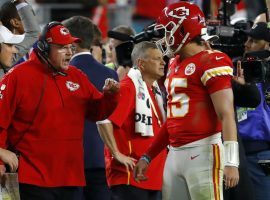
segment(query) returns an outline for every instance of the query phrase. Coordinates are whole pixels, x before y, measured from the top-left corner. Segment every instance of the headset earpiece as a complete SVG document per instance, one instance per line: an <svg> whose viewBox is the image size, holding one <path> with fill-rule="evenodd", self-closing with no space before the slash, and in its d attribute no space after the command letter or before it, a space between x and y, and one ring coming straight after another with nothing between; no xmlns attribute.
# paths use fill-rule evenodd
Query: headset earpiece
<svg viewBox="0 0 270 200"><path fill-rule="evenodd" d="M48 57L49 51L49 46L47 42L45 41L39 40L37 43L37 47L40 52L45 56Z"/></svg>
<svg viewBox="0 0 270 200"><path fill-rule="evenodd" d="M37 48L43 56L48 57L50 49L50 46L46 40L46 35L49 30L53 27L58 25L62 25L61 23L56 21L51 21L53 22L48 23L43 29L41 33L40 37L37 43Z"/></svg>

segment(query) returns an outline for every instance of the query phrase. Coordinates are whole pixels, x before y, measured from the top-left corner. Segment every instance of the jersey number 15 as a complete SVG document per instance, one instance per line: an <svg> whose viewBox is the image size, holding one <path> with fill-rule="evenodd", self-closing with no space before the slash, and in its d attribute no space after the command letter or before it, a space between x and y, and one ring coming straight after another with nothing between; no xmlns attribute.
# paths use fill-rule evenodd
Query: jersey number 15
<svg viewBox="0 0 270 200"><path fill-rule="evenodd" d="M187 79L185 78L173 78L171 79L166 79L165 84L168 94L167 114L167 117L170 118L174 118L183 117L188 113L189 109L189 102L190 98L185 93L181 93L181 88L187 88Z"/></svg>

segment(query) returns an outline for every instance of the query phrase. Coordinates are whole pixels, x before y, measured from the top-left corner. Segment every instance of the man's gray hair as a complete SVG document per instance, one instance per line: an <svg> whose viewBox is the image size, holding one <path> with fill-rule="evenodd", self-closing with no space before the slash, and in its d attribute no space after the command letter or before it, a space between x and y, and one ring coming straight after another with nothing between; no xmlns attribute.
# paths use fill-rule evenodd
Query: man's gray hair
<svg viewBox="0 0 270 200"><path fill-rule="evenodd" d="M144 42L141 42L135 45L132 52L131 56L133 65L134 68L138 68L136 60L137 61L139 59L145 58L145 54L148 49L158 49L158 48L155 43L147 41L142 41Z"/></svg>

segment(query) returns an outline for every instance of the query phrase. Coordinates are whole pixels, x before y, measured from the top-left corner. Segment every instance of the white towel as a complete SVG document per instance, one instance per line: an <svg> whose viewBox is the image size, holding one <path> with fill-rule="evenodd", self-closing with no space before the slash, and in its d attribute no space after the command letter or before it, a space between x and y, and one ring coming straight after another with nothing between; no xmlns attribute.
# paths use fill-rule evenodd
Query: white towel
<svg viewBox="0 0 270 200"><path fill-rule="evenodd" d="M157 83L155 81L153 85L156 89L158 94L156 99L158 103L159 108L162 114L163 119L159 119L159 116L158 116L155 108L149 94L146 83L143 81L141 73L138 69L131 68L129 71L128 75L132 80L134 84L136 92L135 114L135 133L139 133L143 136L154 136L152 124L152 113L151 108L153 108L154 113L157 117L159 120L160 127L161 125L161 121L165 121L165 113L163 105L163 99L159 88Z"/></svg>

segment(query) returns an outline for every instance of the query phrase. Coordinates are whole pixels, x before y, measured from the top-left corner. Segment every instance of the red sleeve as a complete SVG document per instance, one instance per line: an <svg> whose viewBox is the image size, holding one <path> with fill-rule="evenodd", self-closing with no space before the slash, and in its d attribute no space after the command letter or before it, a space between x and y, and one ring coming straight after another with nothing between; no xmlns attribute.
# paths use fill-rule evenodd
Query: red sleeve
<svg viewBox="0 0 270 200"><path fill-rule="evenodd" d="M0 136L0 147L2 148L6 148L7 146L7 130L11 123L16 109L18 109L17 106L17 102L21 101L20 100L19 89L18 90L19 85L16 78L16 74L10 72L1 80L0 85Z"/></svg>
<svg viewBox="0 0 270 200"><path fill-rule="evenodd" d="M119 127L121 127L133 109L135 109L135 99L136 93L135 88L133 84L129 78L127 78L123 81L121 82L120 87L119 97L117 105L115 109L108 119L115 125Z"/></svg>
<svg viewBox="0 0 270 200"><path fill-rule="evenodd" d="M201 72L201 77L200 77L203 84L204 85L205 85L207 89L209 94L213 93L219 90L225 89L231 87L231 81L233 74L232 62L230 58L225 54L221 52L215 51L210 51L209 53L204 55L202 58L202 62L203 64Z"/></svg>
<svg viewBox="0 0 270 200"><path fill-rule="evenodd" d="M157 136L152 143L146 152L146 155L150 157L151 159L152 160L169 144L169 135L167 131L167 121L166 121L161 128Z"/></svg>
<svg viewBox="0 0 270 200"><path fill-rule="evenodd" d="M118 97L119 99L118 94L111 95L109 94L102 94L102 92L100 98L96 99L92 99L89 101L86 116L87 118L92 121L98 121L103 120L108 118L113 111L116 105L116 104Z"/></svg>
<svg viewBox="0 0 270 200"><path fill-rule="evenodd" d="M217 77L210 79L207 83L207 89L209 94L211 94L217 91L224 89L231 88L231 77L227 76L225 77Z"/></svg>
<svg viewBox="0 0 270 200"><path fill-rule="evenodd" d="M112 94L102 93L90 82L88 78L82 71L78 70L76 70L82 80L83 85L86 87L85 94L85 95L88 100L86 115L87 118L92 121L97 121L106 119L112 112L116 105L117 100L118 96L118 93Z"/></svg>

